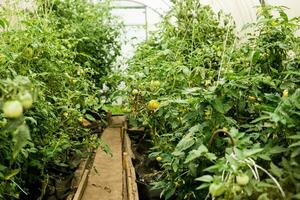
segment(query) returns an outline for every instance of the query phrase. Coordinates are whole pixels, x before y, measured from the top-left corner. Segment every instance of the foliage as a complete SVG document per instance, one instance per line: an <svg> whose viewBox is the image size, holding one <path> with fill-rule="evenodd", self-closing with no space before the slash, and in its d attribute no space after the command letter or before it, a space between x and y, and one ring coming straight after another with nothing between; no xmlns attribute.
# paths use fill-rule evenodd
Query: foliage
<svg viewBox="0 0 300 200"><path fill-rule="evenodd" d="M155 157L159 156L162 170L154 187L163 189L163 194L166 199L176 196L180 199L206 199L210 197L217 199L298 199L300 194L299 147L300 98L299 81L299 38L295 33L299 27L299 19L288 19L282 7L258 7L258 17L256 22L247 27L252 31L247 31L242 40L234 32L234 23L230 16L226 16L222 12L215 14L210 7L201 5L197 0L176 0L172 9L161 25L160 31L154 34L150 40L139 46L135 55L130 61L126 76L127 89L125 92L132 110L131 117L135 125L149 127L154 146L150 156ZM160 105L156 110L149 109L148 103L154 100L159 101Z"/></svg>
<svg viewBox="0 0 300 200"><path fill-rule="evenodd" d="M111 15L108 2L93 4L83 0L74 0L56 1L36 1L34 9L25 10L19 9L14 5L3 7L0 13L0 24L2 28L0 35L0 103L1 108L5 102L17 99L19 94L25 91L29 92L34 98L33 108L25 110L22 117L15 119L9 119L4 116L1 109L0 116L0 132L1 136L0 145L1 152L0 157L0 199L42 199L45 194L48 182L54 172L59 173L72 171L77 167L76 158L80 157L86 148L94 148L99 142L96 135L80 124L84 118L91 120L100 119L104 121L104 116L99 113L104 102L103 97L98 86L102 85L101 78L109 73L111 64L119 53L118 32L115 28L120 26ZM9 16L15 16L14 20L10 20Z"/></svg>

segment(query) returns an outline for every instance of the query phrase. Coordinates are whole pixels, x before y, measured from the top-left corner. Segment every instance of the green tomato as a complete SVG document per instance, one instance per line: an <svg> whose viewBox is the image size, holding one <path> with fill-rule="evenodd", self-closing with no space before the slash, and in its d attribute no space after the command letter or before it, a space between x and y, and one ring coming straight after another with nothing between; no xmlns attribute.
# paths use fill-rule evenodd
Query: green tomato
<svg viewBox="0 0 300 200"><path fill-rule="evenodd" d="M6 103L5 101L3 108L4 116L7 118L16 119L14 118L19 118L23 113L23 108L22 104L18 101L7 101Z"/></svg>
<svg viewBox="0 0 300 200"><path fill-rule="evenodd" d="M225 191L225 187L223 183L212 183L209 188L209 191L212 196L217 197L222 195Z"/></svg>
<svg viewBox="0 0 300 200"><path fill-rule="evenodd" d="M27 48L23 50L23 56L28 59L32 58L34 54L34 52L32 48Z"/></svg>
<svg viewBox="0 0 300 200"><path fill-rule="evenodd" d="M160 87L160 81L157 80L152 82L153 87L157 88Z"/></svg>
<svg viewBox="0 0 300 200"><path fill-rule="evenodd" d="M239 192L243 189L239 186L241 185L234 185L233 187L233 191L235 192Z"/></svg>
<svg viewBox="0 0 300 200"><path fill-rule="evenodd" d="M160 86L160 81L156 80L157 81L151 81L150 84L150 89L153 91L159 88Z"/></svg>
<svg viewBox="0 0 300 200"><path fill-rule="evenodd" d="M243 186L248 184L249 182L249 176L245 174L241 174L237 176L236 177L236 181L238 185L242 185Z"/></svg>
<svg viewBox="0 0 300 200"><path fill-rule="evenodd" d="M140 92L136 89L132 90L132 95L136 95Z"/></svg>
<svg viewBox="0 0 300 200"><path fill-rule="evenodd" d="M269 200L268 195L269 194L265 193L261 195L260 195L257 200Z"/></svg>
<svg viewBox="0 0 300 200"><path fill-rule="evenodd" d="M32 95L28 92L24 92L26 93L22 93L19 97L19 99L24 109L28 109L31 108L32 104L33 104L33 100Z"/></svg>

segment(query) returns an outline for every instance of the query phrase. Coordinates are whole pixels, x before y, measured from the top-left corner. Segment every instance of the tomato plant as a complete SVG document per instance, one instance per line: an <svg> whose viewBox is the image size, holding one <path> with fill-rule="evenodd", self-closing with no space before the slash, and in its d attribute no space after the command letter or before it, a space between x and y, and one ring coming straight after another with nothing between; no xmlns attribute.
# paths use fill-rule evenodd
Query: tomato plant
<svg viewBox="0 0 300 200"><path fill-rule="evenodd" d="M300 196L299 169L294 167L299 165L299 91L299 37L295 34L299 27L299 18L288 19L283 7L259 7L257 21L248 25L244 34L236 35L233 18L221 12L215 14L211 8L193 0L173 0L173 8L165 18L158 32L154 33L151 39L140 45L134 56L129 62L129 67L125 72L127 89L123 91L128 97L128 103L132 111L130 118L134 126L147 126L154 145L150 157L159 158L161 173L159 177L153 177L156 181L154 188L163 188L163 195L167 200L174 196L180 199L206 199L210 197L217 199L292 199ZM154 108L153 100L159 102L159 106Z"/></svg>
<svg viewBox="0 0 300 200"><path fill-rule="evenodd" d="M106 125L105 116L101 109L106 99L105 95L99 92L102 86L104 77L111 72L111 65L119 54L120 47L118 39L120 23L110 15L110 6L108 1L95 4L85 0L49 1L35 0L32 9L22 10L11 2L0 9L0 22L1 27L0 36L0 61L1 65L0 72L0 151L0 199L38 199L53 198L56 194L49 193L49 188L53 188L58 182L57 174L68 174L75 170L81 157L100 144L96 134L87 127L92 121L99 120L102 126ZM14 21L9 20L11 15L15 17Z"/></svg>

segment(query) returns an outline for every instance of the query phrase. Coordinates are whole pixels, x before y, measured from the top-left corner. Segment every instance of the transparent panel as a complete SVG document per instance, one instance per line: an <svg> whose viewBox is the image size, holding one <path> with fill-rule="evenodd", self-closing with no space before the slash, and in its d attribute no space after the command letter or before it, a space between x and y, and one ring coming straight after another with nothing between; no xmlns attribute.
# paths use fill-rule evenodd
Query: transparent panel
<svg viewBox="0 0 300 200"><path fill-rule="evenodd" d="M145 8L135 9L136 8L131 9L127 9L117 8L118 9L113 9L113 14L121 18L121 19L125 24L126 25L145 25L146 21L145 14Z"/></svg>

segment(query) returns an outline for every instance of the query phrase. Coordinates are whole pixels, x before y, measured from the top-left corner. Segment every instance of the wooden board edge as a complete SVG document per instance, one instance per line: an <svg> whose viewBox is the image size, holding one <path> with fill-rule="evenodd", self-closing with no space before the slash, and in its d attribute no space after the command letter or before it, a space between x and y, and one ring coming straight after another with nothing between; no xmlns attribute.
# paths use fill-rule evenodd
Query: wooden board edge
<svg viewBox="0 0 300 200"><path fill-rule="evenodd" d="M87 168L84 172L83 176L76 192L74 196L73 200L81 200L82 197L84 192L87 185L88 177L90 170L87 170Z"/></svg>

